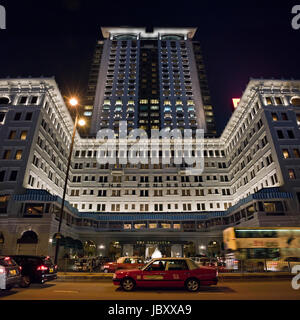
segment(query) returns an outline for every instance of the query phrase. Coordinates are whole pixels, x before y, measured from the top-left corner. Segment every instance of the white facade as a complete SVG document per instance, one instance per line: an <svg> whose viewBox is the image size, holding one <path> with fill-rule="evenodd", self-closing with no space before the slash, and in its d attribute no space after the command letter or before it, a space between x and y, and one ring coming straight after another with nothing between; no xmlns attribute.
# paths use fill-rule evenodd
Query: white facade
<svg viewBox="0 0 300 320"><path fill-rule="evenodd" d="M180 249L176 244L179 239L193 241L198 249L212 239L221 238L221 230L229 225L240 223L253 226L264 225L295 225L299 219L300 171L300 107L298 103L300 94L300 81L278 80L250 80L239 104L220 137L205 139L205 170L201 176L186 176L182 167L151 165L141 165L112 168L101 167L97 162L96 155L99 145L98 139L83 139L77 134L68 186L67 200L74 208L68 208L63 225L63 233L70 237L93 241L107 249L111 241L132 241L149 239L171 241L175 251ZM57 229L57 214L59 205L55 206L56 200L43 202L43 197L31 196L22 201L13 197L26 194L26 190L36 189L47 190L50 195L62 196L64 181L73 123L54 79L2 79L0 83L0 231L5 235L4 252L18 249L17 241L25 231L34 230L41 241L34 250L51 253L51 240ZM254 216L251 212L243 213L246 207L260 197L255 197L248 203L246 199L269 187L277 187L284 193L289 193L293 198L286 198L280 194L267 201L262 195L261 205L254 205ZM50 203L51 207L45 206L39 214L37 205L32 209L32 203ZM194 224L195 232L189 232L188 225L192 220ZM207 224L205 216L214 222Z"/></svg>

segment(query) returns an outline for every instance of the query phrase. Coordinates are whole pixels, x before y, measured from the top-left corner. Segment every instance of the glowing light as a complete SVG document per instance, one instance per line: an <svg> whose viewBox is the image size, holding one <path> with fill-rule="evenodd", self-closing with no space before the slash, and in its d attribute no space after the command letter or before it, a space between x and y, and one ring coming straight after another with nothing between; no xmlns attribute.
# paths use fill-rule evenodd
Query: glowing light
<svg viewBox="0 0 300 320"><path fill-rule="evenodd" d="M238 108L237 107L240 101L240 98L232 98L232 103L233 101L234 108Z"/></svg>
<svg viewBox="0 0 300 320"><path fill-rule="evenodd" d="M79 119L78 124L78 125L82 127L83 126L85 126L86 122L84 119Z"/></svg>
<svg viewBox="0 0 300 320"><path fill-rule="evenodd" d="M78 105L78 100L75 98L71 98L69 101L70 105L74 107Z"/></svg>
<svg viewBox="0 0 300 320"><path fill-rule="evenodd" d="M156 248L151 257L152 258L161 258L162 256L161 252Z"/></svg>

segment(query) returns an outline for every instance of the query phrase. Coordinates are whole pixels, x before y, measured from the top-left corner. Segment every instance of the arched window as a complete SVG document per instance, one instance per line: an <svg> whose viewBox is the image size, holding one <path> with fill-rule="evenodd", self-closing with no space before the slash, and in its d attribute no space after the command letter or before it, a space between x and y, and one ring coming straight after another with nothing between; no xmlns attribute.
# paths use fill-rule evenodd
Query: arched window
<svg viewBox="0 0 300 320"><path fill-rule="evenodd" d="M123 34L119 35L114 35L113 39L116 40L135 40L137 39L137 35L131 34Z"/></svg>
<svg viewBox="0 0 300 320"><path fill-rule="evenodd" d="M6 97L0 97L0 105L6 105L10 103L10 99Z"/></svg>
<svg viewBox="0 0 300 320"><path fill-rule="evenodd" d="M161 40L183 40L184 38L184 36L182 35L162 35L161 38Z"/></svg>
<svg viewBox="0 0 300 320"><path fill-rule="evenodd" d="M23 233L21 238L17 240L17 243L22 244L37 244L38 242L38 238L37 234L33 231L27 231Z"/></svg>
<svg viewBox="0 0 300 320"><path fill-rule="evenodd" d="M300 96L295 96L291 98L291 104L294 106L300 106Z"/></svg>

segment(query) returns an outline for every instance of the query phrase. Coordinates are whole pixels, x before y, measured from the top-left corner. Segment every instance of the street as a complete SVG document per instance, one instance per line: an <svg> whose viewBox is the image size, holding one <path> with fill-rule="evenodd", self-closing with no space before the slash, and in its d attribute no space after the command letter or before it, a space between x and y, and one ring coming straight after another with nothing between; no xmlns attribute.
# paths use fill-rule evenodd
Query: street
<svg viewBox="0 0 300 320"><path fill-rule="evenodd" d="M300 300L300 289L296 290L292 289L290 280L274 280L224 281L220 281L217 286L207 287L202 287L199 292L195 293L188 292L183 289L137 289L133 292L125 292L115 286L108 280L93 282L69 282L53 281L43 285L37 284L33 284L28 288L14 288L7 292L0 292L0 301L7 300Z"/></svg>

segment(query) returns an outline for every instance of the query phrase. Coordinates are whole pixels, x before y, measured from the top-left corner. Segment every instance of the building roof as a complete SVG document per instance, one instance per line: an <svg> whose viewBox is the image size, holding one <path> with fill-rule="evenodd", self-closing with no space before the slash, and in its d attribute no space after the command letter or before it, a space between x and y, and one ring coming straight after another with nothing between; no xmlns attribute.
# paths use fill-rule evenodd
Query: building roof
<svg viewBox="0 0 300 320"><path fill-rule="evenodd" d="M154 27L153 32L146 32L146 28L136 27L102 27L101 30L104 38L109 38L111 34L112 35L127 34L139 34L143 38L150 38L157 37L160 35L186 35L188 39L192 39L194 36L196 32L197 28L190 27L176 28L172 28L168 27L164 28L155 28Z"/></svg>

